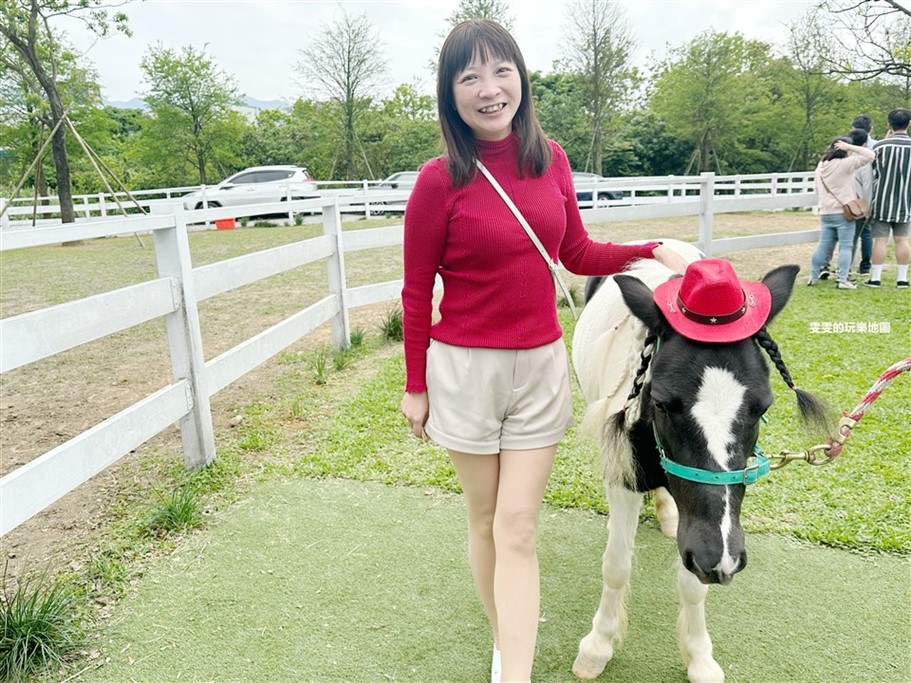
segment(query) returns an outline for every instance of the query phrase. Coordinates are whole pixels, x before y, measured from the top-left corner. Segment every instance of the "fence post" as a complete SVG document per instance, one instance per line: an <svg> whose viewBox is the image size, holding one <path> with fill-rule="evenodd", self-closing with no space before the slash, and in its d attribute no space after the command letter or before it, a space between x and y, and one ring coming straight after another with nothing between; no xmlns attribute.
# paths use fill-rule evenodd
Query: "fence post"
<svg viewBox="0 0 911 683"><path fill-rule="evenodd" d="M106 205L105 194L102 192L98 193L98 198L100 209L100 215L103 219L107 217Z"/></svg>
<svg viewBox="0 0 911 683"><path fill-rule="evenodd" d="M11 204L10 200L0 197L0 213L3 213L0 216L0 230L4 230L10 227L10 217L8 211L4 211L4 209L7 205Z"/></svg>
<svg viewBox="0 0 911 683"><path fill-rule="evenodd" d="M290 185L292 180L288 179L286 183L286 191L285 195L286 197L286 201L290 204L293 199ZM288 214L289 225L294 225L294 211L289 209Z"/></svg>
<svg viewBox="0 0 911 683"><path fill-rule="evenodd" d="M362 179L362 188L364 193L365 199L364 205L365 209L365 219L371 218L371 207L369 199L369 181L366 179Z"/></svg>
<svg viewBox="0 0 911 683"><path fill-rule="evenodd" d="M327 259L327 269L329 293L338 297L339 311L332 321L332 329L333 349L338 350L350 347L350 328L345 270L345 264L341 220L341 215L338 196L333 196L331 202L323 204L322 209L324 234L332 238L333 252Z"/></svg>
<svg viewBox="0 0 911 683"><path fill-rule="evenodd" d="M160 276L172 278L176 284L174 296L178 298L179 308L165 317L172 369L172 377L176 380L184 379L188 381L190 412L180 420L180 430L186 469L193 469L210 463L215 457L214 432L206 374L194 279L185 216L182 203L150 206L152 214L174 214L175 227L155 230L154 235L157 263Z"/></svg>
<svg viewBox="0 0 911 683"><path fill-rule="evenodd" d="M700 191L701 207L699 219L699 247L706 256L712 256L712 250L714 207L715 175L713 172L702 172L700 178Z"/></svg>

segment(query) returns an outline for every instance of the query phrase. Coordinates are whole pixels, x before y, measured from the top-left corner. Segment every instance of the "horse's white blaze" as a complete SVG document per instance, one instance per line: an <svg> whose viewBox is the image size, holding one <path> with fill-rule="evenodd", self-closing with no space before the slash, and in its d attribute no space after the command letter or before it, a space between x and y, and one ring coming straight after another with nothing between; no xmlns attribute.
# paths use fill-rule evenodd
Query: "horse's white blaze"
<svg viewBox="0 0 911 683"><path fill-rule="evenodd" d="M722 468L727 469L730 457L729 447L733 441L733 426L743 401L746 389L729 371L719 368L709 367L705 369L696 402L691 411L706 439L710 454ZM732 576L740 560L732 556L729 550L729 539L733 524L730 502L730 491L725 486L725 508L720 527L723 549L722 557L715 569Z"/></svg>
<svg viewBox="0 0 911 683"><path fill-rule="evenodd" d="M728 576L733 575L737 569L739 564L739 559L732 556L729 550L729 538L732 528L732 517L730 503L730 489L725 485L725 509L720 528L723 545L723 554L721 560L715 568L715 569Z"/></svg>
<svg viewBox="0 0 911 683"><path fill-rule="evenodd" d="M721 468L728 469L729 447L733 440L732 427L742 404L746 389L728 370L708 366L704 371L696 402L691 411L707 442L709 452Z"/></svg>

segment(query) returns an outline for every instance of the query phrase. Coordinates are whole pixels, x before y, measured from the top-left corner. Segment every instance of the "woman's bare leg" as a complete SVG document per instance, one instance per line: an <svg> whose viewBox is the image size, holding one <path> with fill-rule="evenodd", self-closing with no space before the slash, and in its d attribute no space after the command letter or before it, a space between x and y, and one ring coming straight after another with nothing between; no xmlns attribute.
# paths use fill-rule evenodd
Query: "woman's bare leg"
<svg viewBox="0 0 911 683"><path fill-rule="evenodd" d="M529 682L534 658L540 605L540 581L536 544L539 513L544 493L553 465L556 445L543 449L520 451L502 451L500 455L499 483L493 529L496 554L494 592L502 658L502 683Z"/></svg>
<svg viewBox="0 0 911 683"><path fill-rule="evenodd" d="M496 509L500 462L499 455L480 455L463 453L449 450L450 455L462 487L467 508L469 548L469 562L476 588L492 629L495 644L499 645L498 619L494 596L494 579L496 560L493 531L493 522Z"/></svg>

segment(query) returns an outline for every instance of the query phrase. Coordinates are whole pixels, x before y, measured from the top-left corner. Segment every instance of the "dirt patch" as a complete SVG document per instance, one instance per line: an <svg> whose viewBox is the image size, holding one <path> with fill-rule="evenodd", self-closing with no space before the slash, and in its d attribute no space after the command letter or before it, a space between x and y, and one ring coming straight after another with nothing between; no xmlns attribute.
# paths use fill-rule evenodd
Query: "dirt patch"
<svg viewBox="0 0 911 683"><path fill-rule="evenodd" d="M171 382L164 323L158 320L1 375L0 382L0 474L6 474ZM67 566L92 554L91 544L111 518L112 511L132 490L138 498L162 482L161 461L182 462L179 432L174 425L2 538L0 547L12 578L29 569ZM125 238L114 244L88 244L75 250L49 250L41 262L22 269L19 282L11 281L17 270L4 254L3 317L129 284L139 276L154 277L154 254L137 250L134 243ZM214 357L320 298L326 290L324 268L312 267L294 275L278 276L200 304L206 359ZM212 397L212 406L217 446L231 438L231 424L246 404L280 394L280 381L290 368L272 359ZM808 213L779 212L719 215L715 232L720 236L814 229L817 219ZM695 241L698 229L694 218L659 221L611 223L591 227L593 237L616 242L667 237ZM814 244L727 254L742 277L757 278L778 264L797 262L806 269ZM402 273L399 248L354 254L348 260L350 286L395 279ZM107 278L87 278L83 268L92 252L112 248L124 250L123 262L138 261L120 283ZM351 313L351 325L375 335L394 303L359 308ZM327 323L287 350L291 353L304 353L329 344L332 330ZM200 264L236 255L228 235L201 235L200 240L221 240L200 259ZM41 292L29 272L55 273ZM104 268L103 262L95 261L94 269ZM569 278L581 286L583 278Z"/></svg>

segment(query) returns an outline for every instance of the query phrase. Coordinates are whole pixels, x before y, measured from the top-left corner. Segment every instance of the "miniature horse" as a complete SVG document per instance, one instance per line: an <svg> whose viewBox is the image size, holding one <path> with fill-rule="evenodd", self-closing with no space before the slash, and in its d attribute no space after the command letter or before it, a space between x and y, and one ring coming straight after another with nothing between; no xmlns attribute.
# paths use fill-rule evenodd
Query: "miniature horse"
<svg viewBox="0 0 911 683"><path fill-rule="evenodd" d="M680 559L677 576L681 605L677 626L678 643L691 683L717 683L725 680L723 671L713 657L711 640L706 628L704 606L709 583L728 584L746 565L745 538L738 518L746 486L697 483L666 474L660 463L658 438L670 458L685 466L711 470L743 470L757 442L760 420L773 398L766 364L759 349L765 349L788 386L795 390L802 415L824 423L823 404L811 395L796 389L774 343L764 326L751 338L731 343L701 343L683 337L673 330L652 298L654 288L675 274L656 261L641 260L625 274L589 281L586 287L586 305L574 330L573 361L588 407L582 428L598 438L609 510L609 536L603 558L603 593L589 633L581 641L572 672L581 679L597 678L613 655L614 646L622 639L626 625L625 597L629 584L635 535L644 492L655 491L656 512L664 534L676 537ZM787 304L799 267L783 266L769 272L762 281L771 292L771 310L766 324ZM701 255L690 245L668 241L689 263Z"/></svg>

